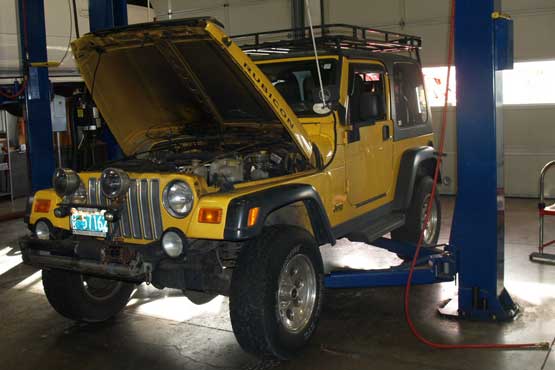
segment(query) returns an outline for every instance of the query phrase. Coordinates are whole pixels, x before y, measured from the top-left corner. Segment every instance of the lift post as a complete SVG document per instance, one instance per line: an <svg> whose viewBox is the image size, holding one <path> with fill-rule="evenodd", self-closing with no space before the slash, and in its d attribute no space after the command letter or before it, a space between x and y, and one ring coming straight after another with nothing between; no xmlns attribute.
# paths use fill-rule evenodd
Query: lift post
<svg viewBox="0 0 555 370"><path fill-rule="evenodd" d="M108 29L119 26L126 26L128 23L127 4L127 0L89 0L89 19L90 31L93 32L101 30Z"/></svg>
<svg viewBox="0 0 555 370"><path fill-rule="evenodd" d="M127 1L125 0L89 0L89 24L91 32L108 29L120 26L125 26L128 24ZM123 157L121 149L112 133L106 127L103 131L102 139L106 142L108 151L108 158L111 160Z"/></svg>
<svg viewBox="0 0 555 370"><path fill-rule="evenodd" d="M502 87L501 70L512 68L512 21L500 14L501 0L467 0L456 2L455 44L457 87L457 113L458 187L456 204L449 244L457 250L457 258L459 278L458 305L456 298L439 311L444 314L479 320L509 320L519 311L504 286L504 230L505 204L503 174L503 122L500 109L502 102Z"/></svg>
<svg viewBox="0 0 555 370"><path fill-rule="evenodd" d="M46 36L44 10L44 0L18 0L18 10L20 45L20 51L22 67L28 79L25 95L25 112L27 127L29 162L30 160L31 192L51 187L51 179L55 169L54 150L52 138L52 127L50 105L50 85L47 67L31 67L30 63L42 63L47 62Z"/></svg>

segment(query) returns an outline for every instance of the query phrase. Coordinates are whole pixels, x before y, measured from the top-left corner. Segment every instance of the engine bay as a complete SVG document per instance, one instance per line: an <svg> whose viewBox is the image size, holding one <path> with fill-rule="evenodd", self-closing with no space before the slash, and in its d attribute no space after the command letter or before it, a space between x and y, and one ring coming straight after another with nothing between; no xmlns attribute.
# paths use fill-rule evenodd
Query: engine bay
<svg viewBox="0 0 555 370"><path fill-rule="evenodd" d="M153 146L150 150L119 161L110 165L132 172L169 172L195 175L205 180L207 185L223 188L232 186L239 183L260 180L292 174L309 169L311 166L285 132L259 132L246 135L243 129L240 133L230 132L220 135L201 137L181 136L165 138Z"/></svg>

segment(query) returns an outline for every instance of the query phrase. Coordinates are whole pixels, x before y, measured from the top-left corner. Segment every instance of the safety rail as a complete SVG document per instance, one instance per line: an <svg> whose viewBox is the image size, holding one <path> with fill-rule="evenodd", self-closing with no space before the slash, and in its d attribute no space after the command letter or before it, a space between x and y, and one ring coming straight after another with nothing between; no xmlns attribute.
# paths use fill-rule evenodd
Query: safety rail
<svg viewBox="0 0 555 370"><path fill-rule="evenodd" d="M549 246L555 244L555 239L548 242L544 242L544 235L545 229L544 220L545 216L555 216L555 204L547 206L545 202L545 178L548 171L555 166L555 160L547 163L541 170L539 178L539 201L538 205L539 219L539 229L538 252L531 253L529 257L531 261L543 263L555 264L555 254L544 253L544 249Z"/></svg>

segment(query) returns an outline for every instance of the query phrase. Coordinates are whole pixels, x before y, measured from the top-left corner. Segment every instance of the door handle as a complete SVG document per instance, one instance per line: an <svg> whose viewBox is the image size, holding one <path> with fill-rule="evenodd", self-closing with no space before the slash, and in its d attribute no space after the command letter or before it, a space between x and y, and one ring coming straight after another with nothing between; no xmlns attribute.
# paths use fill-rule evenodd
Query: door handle
<svg viewBox="0 0 555 370"><path fill-rule="evenodd" d="M383 141L386 141L390 139L390 130L389 125L385 124L387 125L382 126L382 135Z"/></svg>

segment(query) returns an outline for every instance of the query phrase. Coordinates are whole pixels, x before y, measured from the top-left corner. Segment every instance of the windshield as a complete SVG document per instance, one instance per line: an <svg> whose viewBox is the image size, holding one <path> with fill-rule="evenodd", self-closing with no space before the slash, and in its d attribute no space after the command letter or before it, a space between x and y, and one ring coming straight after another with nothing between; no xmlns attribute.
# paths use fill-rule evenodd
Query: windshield
<svg viewBox="0 0 555 370"><path fill-rule="evenodd" d="M306 116L315 115L314 104L321 103L320 94L321 96L317 69L315 60L302 60L304 61L286 62L276 62L259 64L258 67L265 73L272 83L295 112L299 116ZM338 96L337 71L337 61L334 59L320 59L319 63L326 97L326 102L333 101Z"/></svg>

